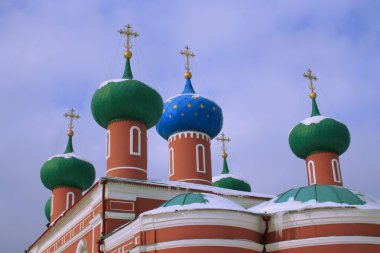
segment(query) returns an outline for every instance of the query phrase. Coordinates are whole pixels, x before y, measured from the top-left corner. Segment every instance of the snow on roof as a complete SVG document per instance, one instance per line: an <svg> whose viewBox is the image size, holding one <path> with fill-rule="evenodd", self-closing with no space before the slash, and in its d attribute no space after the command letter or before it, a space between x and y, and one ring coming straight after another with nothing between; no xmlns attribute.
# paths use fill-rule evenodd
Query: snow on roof
<svg viewBox="0 0 380 253"><path fill-rule="evenodd" d="M57 158L61 157L66 159L75 158L79 160L85 161L86 162L92 164L91 161L85 159L79 156L73 152L69 153L62 154L56 155L55 155L49 158L48 161L54 159L52 158Z"/></svg>
<svg viewBox="0 0 380 253"><path fill-rule="evenodd" d="M328 117L322 116L315 116L307 118L300 122L303 124L306 125L314 124L317 124L323 120L327 118Z"/></svg>
<svg viewBox="0 0 380 253"><path fill-rule="evenodd" d="M141 216L172 212L179 211L188 210L211 209L218 209L227 210L242 211L246 212L246 209L232 201L217 195L205 193L200 193L206 201L203 203L195 203L179 205L161 206L155 209L142 213Z"/></svg>
<svg viewBox="0 0 380 253"><path fill-rule="evenodd" d="M205 185L190 183L175 181L165 181L153 179L145 180L128 179L120 178L107 178L118 181L132 182L136 182L153 185L157 185L175 187L187 189L196 190L206 191L227 196L238 196L251 197L271 199L275 197L274 195L258 193L256 192L246 192L235 190L231 190L229 189Z"/></svg>
<svg viewBox="0 0 380 253"><path fill-rule="evenodd" d="M248 184L251 184L243 178L235 175L233 174L222 174L217 176L216 176L212 178L212 181L215 182L220 180L221 179L228 178L232 178L243 181L244 182Z"/></svg>
<svg viewBox="0 0 380 253"><path fill-rule="evenodd" d="M126 80L130 80L131 79L127 79L121 78L123 79L115 79L109 80L102 82L98 88L99 89L109 84L110 83L115 83L122 82Z"/></svg>
<svg viewBox="0 0 380 253"><path fill-rule="evenodd" d="M291 196L287 202L276 203L277 197L273 199L252 207L248 209L250 212L258 214L263 214L265 213L270 214L282 212L299 211L308 209L325 208L345 208L350 207L359 209L372 210L380 210L380 202L373 198L362 194L362 193L352 190L350 191L354 192L362 200L366 203L362 205L352 205L343 203L329 202L331 201L325 202L319 202L314 199L304 202L294 200Z"/></svg>

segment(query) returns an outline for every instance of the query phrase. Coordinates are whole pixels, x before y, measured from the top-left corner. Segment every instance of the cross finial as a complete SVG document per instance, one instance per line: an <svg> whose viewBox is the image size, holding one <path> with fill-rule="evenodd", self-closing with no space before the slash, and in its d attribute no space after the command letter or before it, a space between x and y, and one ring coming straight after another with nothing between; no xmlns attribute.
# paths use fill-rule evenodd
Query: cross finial
<svg viewBox="0 0 380 253"><path fill-rule="evenodd" d="M75 111L72 107L69 111L69 113L65 113L64 115L66 118L70 118L69 124L68 125L69 129L67 133L69 137L74 135L73 128L74 130L74 119L78 119L81 117L77 114L75 114Z"/></svg>
<svg viewBox="0 0 380 253"><path fill-rule="evenodd" d="M224 133L223 133L219 136L221 137L217 137L217 141L221 141L222 143L222 157L225 158L227 157L226 146L226 142L230 142L231 140L230 138L226 137Z"/></svg>
<svg viewBox="0 0 380 253"><path fill-rule="evenodd" d="M123 29L119 29L118 31L123 37L123 35L127 37L127 41L125 43L126 50L124 53L125 58L129 58L129 60L132 56L132 52L130 50L132 47L131 41L131 37L135 37L135 38L139 36L139 34L138 33L133 31L132 28L133 27L129 24L124 27L127 27Z"/></svg>
<svg viewBox="0 0 380 253"><path fill-rule="evenodd" d="M182 50L181 49L180 54L185 56L186 57L186 61L185 68L186 69L185 78L191 78L192 76L191 72L190 71L191 67L190 62L190 57L195 57L195 54L189 51L190 48L187 46L185 46L185 49L187 50Z"/></svg>
<svg viewBox="0 0 380 253"><path fill-rule="evenodd" d="M313 82L313 81L317 81L318 78L314 75L313 76L311 69L310 71L310 67L307 71L307 73L304 73L303 76L307 79L309 79L310 83L309 82L309 87L311 91L310 96L310 98L314 99L316 97L316 93L314 92L315 88Z"/></svg>

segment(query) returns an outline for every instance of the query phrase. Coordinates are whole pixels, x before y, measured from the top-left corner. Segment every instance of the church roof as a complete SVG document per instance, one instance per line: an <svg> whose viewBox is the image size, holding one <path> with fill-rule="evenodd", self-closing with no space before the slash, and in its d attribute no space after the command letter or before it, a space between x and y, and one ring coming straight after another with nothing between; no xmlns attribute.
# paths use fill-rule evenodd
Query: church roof
<svg viewBox="0 0 380 253"><path fill-rule="evenodd" d="M166 202L159 207L155 209L143 213L140 215L148 215L155 214L172 212L186 210L212 209L232 210L239 211L246 211L246 209L232 201L217 195L205 193L186 193L177 196Z"/></svg>
<svg viewBox="0 0 380 253"><path fill-rule="evenodd" d="M330 207L335 208L343 208L350 207L362 209L380 209L380 202L357 191L348 189L340 186L326 185L310 185L312 186L307 186L291 189L281 194L269 201L260 204L249 209L251 212L258 213L273 213L280 212L295 211L307 209L324 208Z"/></svg>

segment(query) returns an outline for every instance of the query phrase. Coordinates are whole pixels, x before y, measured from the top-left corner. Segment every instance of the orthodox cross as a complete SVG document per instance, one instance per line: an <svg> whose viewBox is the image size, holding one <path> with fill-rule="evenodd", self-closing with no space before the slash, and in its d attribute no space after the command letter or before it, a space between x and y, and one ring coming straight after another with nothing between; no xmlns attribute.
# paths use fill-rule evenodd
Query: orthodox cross
<svg viewBox="0 0 380 253"><path fill-rule="evenodd" d="M74 125L74 119L78 119L81 117L77 114L75 114L75 111L72 107L69 112L70 113L66 113L63 115L67 118L70 118L69 125L68 124L69 130L69 131L73 131Z"/></svg>
<svg viewBox="0 0 380 253"><path fill-rule="evenodd" d="M317 81L317 77L313 75L311 69L310 71L310 67L307 71L308 72L303 74L303 75L305 78L310 80L309 89L310 87L311 92L314 92L315 88L313 83L313 79L315 81Z"/></svg>
<svg viewBox="0 0 380 253"><path fill-rule="evenodd" d="M182 55L185 55L186 59L186 63L185 67L187 71L188 72L189 72L191 67L190 68L190 63L189 58L191 57L195 57L195 54L189 51L190 48L187 46L185 46L186 51L184 50L180 51L181 56Z"/></svg>
<svg viewBox="0 0 380 253"><path fill-rule="evenodd" d="M139 36L139 34L138 33L133 31L132 28L132 27L129 23L127 26L126 24L126 29L120 29L117 31L121 34L119 35L123 35L127 37L127 42L126 40L125 46L128 52L132 48L131 41L131 37L135 37L135 38Z"/></svg>
<svg viewBox="0 0 380 253"><path fill-rule="evenodd" d="M222 143L222 151L223 151L222 155L223 157L227 157L226 148L226 142L230 142L231 140L230 138L226 137L224 133L223 133L219 136L221 137L217 137L217 141L221 141Z"/></svg>

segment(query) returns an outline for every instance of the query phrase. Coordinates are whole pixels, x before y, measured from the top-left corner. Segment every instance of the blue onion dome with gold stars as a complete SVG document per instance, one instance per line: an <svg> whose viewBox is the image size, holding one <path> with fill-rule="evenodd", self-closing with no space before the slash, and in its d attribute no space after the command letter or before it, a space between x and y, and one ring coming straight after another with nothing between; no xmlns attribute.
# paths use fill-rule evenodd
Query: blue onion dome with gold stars
<svg viewBox="0 0 380 253"><path fill-rule="evenodd" d="M292 129L289 135L289 144L293 153L298 157L304 159L311 154L322 152L332 152L341 155L348 149L350 142L350 134L346 125L332 118L326 117L320 114L316 100L317 95L314 91L313 81L318 80L314 75L313 77L311 70L309 69L307 74L303 75L310 80L310 87L311 91L310 96L312 100L312 112L310 117L302 121Z"/></svg>
<svg viewBox="0 0 380 253"><path fill-rule="evenodd" d="M134 120L143 123L148 129L154 126L160 119L163 107L163 102L159 93L148 85L140 81L133 79L131 68L130 60L132 56L130 41L132 37L138 37L137 33L132 31L130 25L127 25L125 30L119 30L119 34L127 36L127 42L125 45L127 49L124 54L126 60L124 73L122 77L123 78L106 81L101 84L92 97L91 108L93 117L98 124L104 128L107 128L112 121L123 120Z"/></svg>
<svg viewBox="0 0 380 253"><path fill-rule="evenodd" d="M210 136L211 139L218 135L222 128L223 124L223 117L222 110L215 102L197 94L192 86L191 79L192 75L189 71L189 65L187 65L187 71L185 74L185 85L181 94L168 99L164 103L164 109L160 120L156 126L156 130L164 139L168 139L172 135L178 132L187 131L196 131L204 133ZM180 51L188 57L195 55L188 51L189 47L186 47L186 51Z"/></svg>
<svg viewBox="0 0 380 253"><path fill-rule="evenodd" d="M73 127L73 118L79 118L79 115L75 115L73 109L71 109L70 114L64 114L71 118L70 121L68 135L68 142L64 153L62 154L56 155L48 159L42 166L40 172L40 178L45 187L51 190L61 187L75 187L80 189L83 191L87 190L94 182L95 178L95 169L92 163L82 158L75 153L73 148L72 139L74 133L72 129Z"/></svg>

